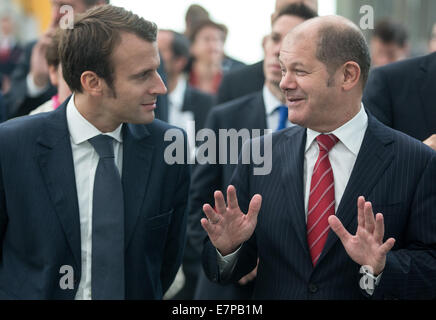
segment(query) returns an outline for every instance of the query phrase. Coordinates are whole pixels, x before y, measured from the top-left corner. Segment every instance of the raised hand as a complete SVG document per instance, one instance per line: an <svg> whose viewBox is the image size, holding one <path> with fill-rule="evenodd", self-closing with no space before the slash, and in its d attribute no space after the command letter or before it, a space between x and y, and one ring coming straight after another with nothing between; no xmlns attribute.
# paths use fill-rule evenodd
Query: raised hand
<svg viewBox="0 0 436 320"><path fill-rule="evenodd" d="M383 215L379 213L374 217L371 203L364 200L366 199L362 196L358 198L358 226L356 235L351 235L344 227L338 218L334 215L330 216L328 220L331 228L337 235L341 241L347 253L353 261L362 266L366 265L371 267L375 276L379 275L383 270L385 266L387 253L391 250L395 243L395 238L389 238L383 244L384 230L384 224Z"/></svg>
<svg viewBox="0 0 436 320"><path fill-rule="evenodd" d="M240 245L251 237L255 229L257 222L257 217L261 207L262 197L259 195L254 195L250 202L247 215L240 210L236 194L236 190L234 186L229 186L227 190L227 198L228 206L226 206L223 195L220 191L215 191L214 195L215 203L215 210L208 204L203 205L203 210L207 218L201 219L201 224L208 234L212 243L220 252L224 256L234 252Z"/></svg>

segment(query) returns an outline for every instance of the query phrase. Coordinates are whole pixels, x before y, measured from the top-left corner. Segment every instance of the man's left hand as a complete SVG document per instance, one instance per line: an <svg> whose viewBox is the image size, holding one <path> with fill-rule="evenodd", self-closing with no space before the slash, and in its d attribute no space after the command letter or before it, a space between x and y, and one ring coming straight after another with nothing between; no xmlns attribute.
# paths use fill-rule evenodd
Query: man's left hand
<svg viewBox="0 0 436 320"><path fill-rule="evenodd" d="M383 244L384 230L384 224L383 215L379 213L374 217L371 203L364 200L366 199L362 196L358 198L358 226L356 235L351 235L344 227L338 218L333 215L329 217L328 221L331 228L340 239L347 253L353 261L362 266L371 266L375 276L379 275L383 270L385 266L387 253L391 250L395 243L395 238L389 238Z"/></svg>

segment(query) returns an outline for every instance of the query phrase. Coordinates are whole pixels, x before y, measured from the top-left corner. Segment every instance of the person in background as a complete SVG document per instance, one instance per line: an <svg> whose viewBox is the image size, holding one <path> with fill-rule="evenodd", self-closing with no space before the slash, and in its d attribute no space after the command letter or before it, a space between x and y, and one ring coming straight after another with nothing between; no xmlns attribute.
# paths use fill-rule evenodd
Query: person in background
<svg viewBox="0 0 436 320"><path fill-rule="evenodd" d="M50 42L55 30L59 27L59 23L64 14L61 11L61 7L65 5L71 6L75 14L82 13L95 6L107 4L109 0L51 0L52 8L50 25L48 29L37 41L33 41L25 45L23 53L14 71L11 76L11 88L5 96L5 101L8 111L8 118L12 118L28 114L34 109L48 100L50 100L52 96L56 94L56 88L51 85L49 81L49 76L47 63L45 57L45 52Z"/></svg>
<svg viewBox="0 0 436 320"><path fill-rule="evenodd" d="M409 54L408 35L406 28L402 24L394 22L389 19L384 19L377 22L371 37L370 43L372 63L372 67L378 67L407 58Z"/></svg>
<svg viewBox="0 0 436 320"><path fill-rule="evenodd" d="M227 102L250 93L256 92L262 90L265 80L263 70L264 60L258 62L238 69L225 74L219 88L217 95L217 103L220 104ZM317 0L276 0L275 6L275 10L271 15L271 21L273 21L278 12L283 8L290 4L297 3L303 3L309 6L316 12L318 7Z"/></svg>
<svg viewBox="0 0 436 320"><path fill-rule="evenodd" d="M162 57L165 62L165 70L168 76L169 123L187 130L188 140L195 142L195 134L205 127L206 116L214 104L214 97L190 86L187 82L187 75L184 71L190 57L190 47L189 40L182 34L169 30L159 30L158 35L158 47ZM182 266L175 281L163 298L167 299L188 300L193 299L198 277L201 267L198 261L198 255L193 251L191 243L188 238L185 249ZM188 127L189 121L195 121L195 132L193 132ZM189 147L192 156L194 153L195 143ZM194 133L194 137L190 135Z"/></svg>
<svg viewBox="0 0 436 320"><path fill-rule="evenodd" d="M32 111L29 115L37 114L43 112L47 112L52 111L58 108L72 93L68 85L65 81L63 77L62 70L62 66L60 63L60 59L58 49L60 32L58 30L51 39L51 43L47 47L45 55L48 67L50 82L53 86L57 88L57 94L55 95L49 100L43 104Z"/></svg>
<svg viewBox="0 0 436 320"><path fill-rule="evenodd" d="M436 23L435 23L432 28L430 36L429 45L429 53L431 53L436 52Z"/></svg>
<svg viewBox="0 0 436 320"><path fill-rule="evenodd" d="M436 95L435 85L436 81L436 52L428 55L405 60L374 69L371 71L367 85L364 92L363 101L366 107L379 121L392 128L402 132L423 142L435 150L436 150L436 109L435 107Z"/></svg>
<svg viewBox="0 0 436 320"><path fill-rule="evenodd" d="M10 76L15 68L22 53L22 49L14 35L14 22L11 16L2 16L0 19L0 92L6 93L10 88Z"/></svg>
<svg viewBox="0 0 436 320"><path fill-rule="evenodd" d="M193 4L188 7L188 8L185 15L185 30L184 34L189 40L191 36L193 31L199 23L205 20L210 20L210 16L208 11L203 7L197 4Z"/></svg>
<svg viewBox="0 0 436 320"><path fill-rule="evenodd" d="M230 58L226 57L224 53L224 46L227 35L227 29L224 25L216 23L210 20L205 20L198 23L192 31L190 39L191 45L191 53L192 59L188 67L189 73L189 84L195 88L213 95L217 93L220 84L224 73L230 70L243 66L242 63Z"/></svg>

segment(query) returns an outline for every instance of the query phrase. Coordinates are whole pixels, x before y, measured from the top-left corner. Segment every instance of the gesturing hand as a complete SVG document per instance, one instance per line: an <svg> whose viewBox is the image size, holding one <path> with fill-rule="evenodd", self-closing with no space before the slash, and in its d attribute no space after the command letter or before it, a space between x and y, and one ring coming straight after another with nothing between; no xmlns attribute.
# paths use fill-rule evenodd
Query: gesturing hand
<svg viewBox="0 0 436 320"><path fill-rule="evenodd" d="M223 195L220 191L215 191L214 195L215 203L215 210L208 204L203 205L203 210L208 219L201 219L201 224L208 234L212 243L220 252L224 256L234 252L241 244L249 239L254 232L257 222L257 217L261 207L262 197L259 195L254 195L250 202L247 215L240 211L236 194L236 190L234 186L229 186L227 190L227 198L228 206L226 206Z"/></svg>
<svg viewBox="0 0 436 320"><path fill-rule="evenodd" d="M374 217L371 202L365 202L365 198L362 196L358 198L358 226L356 235L352 236L344 227L337 217L333 215L329 217L328 221L331 228L337 235L341 241L347 253L353 261L362 266L367 265L371 267L375 276L379 275L383 270L385 266L387 253L391 250L395 243L395 238L389 238L383 244L384 230L383 214L379 213Z"/></svg>

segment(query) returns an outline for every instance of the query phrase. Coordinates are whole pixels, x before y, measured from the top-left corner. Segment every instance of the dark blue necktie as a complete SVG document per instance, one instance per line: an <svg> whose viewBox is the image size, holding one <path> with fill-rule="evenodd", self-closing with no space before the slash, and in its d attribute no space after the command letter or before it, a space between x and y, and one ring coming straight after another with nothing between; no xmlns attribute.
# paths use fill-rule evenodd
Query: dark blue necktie
<svg viewBox="0 0 436 320"><path fill-rule="evenodd" d="M113 138L105 135L99 135L89 140L100 157L95 175L93 197L92 228L92 234L91 295L93 300L120 300L125 298L124 259L124 213L123 192L120 175L114 161Z"/></svg>
<svg viewBox="0 0 436 320"><path fill-rule="evenodd" d="M285 128L286 128L286 124L288 120L288 110L287 106L283 105L280 106L275 109L279 112L279 119L278 126L276 130L277 131L281 130Z"/></svg>

